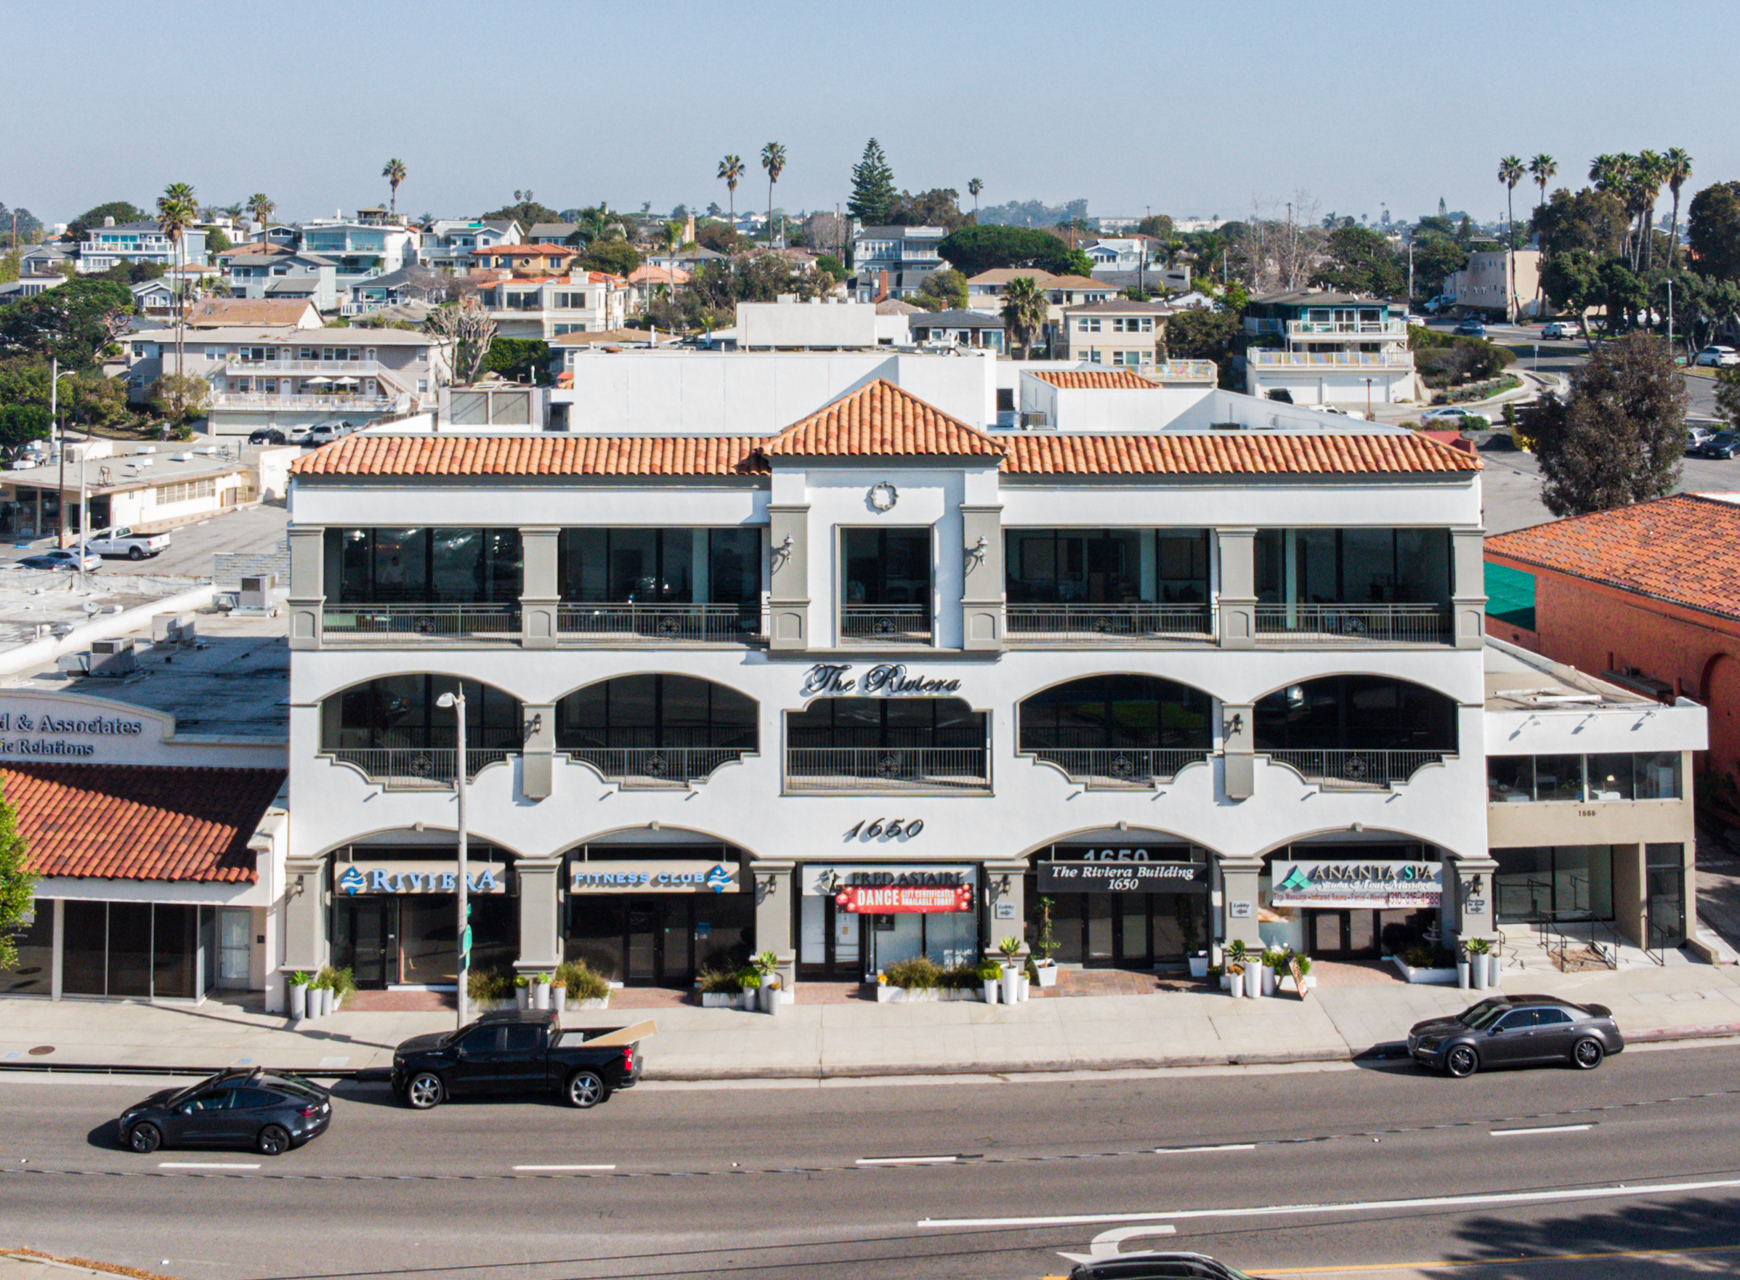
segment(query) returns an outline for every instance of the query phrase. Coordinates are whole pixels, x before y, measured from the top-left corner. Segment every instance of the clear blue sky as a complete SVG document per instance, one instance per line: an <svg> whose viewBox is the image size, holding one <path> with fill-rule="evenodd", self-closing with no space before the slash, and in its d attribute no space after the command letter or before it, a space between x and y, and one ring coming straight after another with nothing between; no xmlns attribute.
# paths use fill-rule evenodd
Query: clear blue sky
<svg viewBox="0 0 1740 1280"><path fill-rule="evenodd" d="M0 130L0 200L54 223L110 198L147 205L168 181L190 181L203 202L226 205L263 189L290 220L387 200L381 165L395 155L408 166L400 210L452 217L502 205L521 187L556 209L608 200L613 207L726 204L717 160L734 151L752 168L737 192L738 207L766 205L768 187L756 161L763 142L782 141L789 157L775 200L787 209L831 207L848 196L850 169L871 134L882 141L900 186L915 190L985 180L984 201L1087 198L1091 214L1247 215L1253 196L1281 202L1303 187L1328 211L1419 216L1443 198L1488 220L1504 207L1495 164L1506 153L1555 155L1563 182L1582 179L1594 154L1684 146L1695 158L1691 189L1740 176L1740 132L1732 127L1733 83L1740 69L1740 7L1729 2L1232 0L1087 6L1022 1L921 3L478 3L307 0L291 7L181 0L63 5L6 2L7 112Z"/></svg>

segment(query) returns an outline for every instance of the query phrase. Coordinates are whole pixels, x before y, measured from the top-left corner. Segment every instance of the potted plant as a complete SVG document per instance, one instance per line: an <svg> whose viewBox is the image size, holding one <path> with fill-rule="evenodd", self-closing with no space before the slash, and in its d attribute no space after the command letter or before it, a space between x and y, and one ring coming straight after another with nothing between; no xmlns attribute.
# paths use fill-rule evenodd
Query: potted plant
<svg viewBox="0 0 1740 1280"><path fill-rule="evenodd" d="M328 980L328 986L332 994L332 1012L338 1012L345 1001L357 989L351 969L347 967L329 967L324 971Z"/></svg>
<svg viewBox="0 0 1740 1280"><path fill-rule="evenodd" d="M743 999L742 1006L745 1011L756 1011L759 1004L762 981L760 974L752 967L747 967L738 972L738 980Z"/></svg>
<svg viewBox="0 0 1740 1280"><path fill-rule="evenodd" d="M1502 958L1500 942L1492 941L1487 959L1488 971L1488 987L1497 990L1501 985L1501 972Z"/></svg>
<svg viewBox="0 0 1740 1280"><path fill-rule="evenodd" d="M696 986L700 994L700 1004L706 1008L734 1008L740 1003L742 987L735 972L708 968L701 971L696 980Z"/></svg>
<svg viewBox="0 0 1740 1280"><path fill-rule="evenodd" d="M535 1010L547 1010L549 1006L549 973L536 973L530 976L530 1007Z"/></svg>
<svg viewBox="0 0 1740 1280"><path fill-rule="evenodd" d="M552 1011L561 1012L565 1010L569 987L564 977L560 972L552 973L549 989L549 1004Z"/></svg>
<svg viewBox="0 0 1740 1280"><path fill-rule="evenodd" d="M289 1016L294 1021L301 1021L309 1016L308 1003L308 992L312 977L304 971L294 971L288 979L289 1005Z"/></svg>
<svg viewBox="0 0 1740 1280"><path fill-rule="evenodd" d="M1279 992L1282 976L1286 973L1288 953L1282 948L1274 947L1266 951L1264 955L1263 996L1275 996Z"/></svg>
<svg viewBox="0 0 1740 1280"><path fill-rule="evenodd" d="M572 999L577 1009L607 1008L612 988L610 982L601 974L593 970L582 960L564 963L555 973L552 992L561 992L564 1000Z"/></svg>
<svg viewBox="0 0 1740 1280"><path fill-rule="evenodd" d="M785 994L780 976L776 973L770 975L762 988L766 1003L766 1012L772 1015L779 1015Z"/></svg>
<svg viewBox="0 0 1740 1280"><path fill-rule="evenodd" d="M1466 940L1465 947L1470 959L1471 984L1473 989L1484 990L1488 985L1488 974L1487 959L1490 949L1490 945L1487 939L1477 936Z"/></svg>
<svg viewBox="0 0 1740 1280"><path fill-rule="evenodd" d="M997 948L1002 958L1000 979L1002 1003L1012 1005L1019 1002L1021 975L1016 959L1021 949L1021 940L1014 936L1007 936L999 940Z"/></svg>
<svg viewBox="0 0 1740 1280"><path fill-rule="evenodd" d="M978 967L977 973L981 983L983 1001L988 1004L997 1004L1001 967L987 956Z"/></svg>
<svg viewBox="0 0 1740 1280"><path fill-rule="evenodd" d="M1234 998L1243 998L1245 994L1245 966L1241 961L1229 959L1226 967L1227 989Z"/></svg>
<svg viewBox="0 0 1740 1280"><path fill-rule="evenodd" d="M1228 989L1228 980L1222 965L1217 964L1205 966L1204 977L1208 980L1217 984L1223 990Z"/></svg>
<svg viewBox="0 0 1740 1280"><path fill-rule="evenodd" d="M514 975L514 996L517 1009L524 1011L529 1007L529 988L530 978L524 973Z"/></svg>
<svg viewBox="0 0 1740 1280"><path fill-rule="evenodd" d="M1207 949L1202 946L1203 930L1200 909L1195 907L1187 896L1181 895L1177 899L1176 914L1187 953L1190 976L1195 979L1207 978L1210 959Z"/></svg>
<svg viewBox="0 0 1740 1280"><path fill-rule="evenodd" d="M762 1012L775 1012L772 993L778 988L776 982L778 963L778 956L773 950L765 950L752 957L750 963L761 979L760 988L760 1001Z"/></svg>
<svg viewBox="0 0 1740 1280"><path fill-rule="evenodd" d="M1465 940L1457 950L1457 981L1459 989L1468 990L1471 984L1470 967L1470 957Z"/></svg>
<svg viewBox="0 0 1740 1280"><path fill-rule="evenodd" d="M1039 934L1033 947L1036 957L1033 961L1033 972L1042 990L1055 986L1059 972L1055 961L1051 958L1060 945L1055 939L1052 932L1052 910L1055 900L1050 896L1041 896L1038 901L1040 909Z"/></svg>
<svg viewBox="0 0 1740 1280"><path fill-rule="evenodd" d="M1237 998L1245 994L1241 984L1249 961L1249 951L1245 942L1241 939L1235 939L1227 945L1225 970L1227 977L1226 988Z"/></svg>

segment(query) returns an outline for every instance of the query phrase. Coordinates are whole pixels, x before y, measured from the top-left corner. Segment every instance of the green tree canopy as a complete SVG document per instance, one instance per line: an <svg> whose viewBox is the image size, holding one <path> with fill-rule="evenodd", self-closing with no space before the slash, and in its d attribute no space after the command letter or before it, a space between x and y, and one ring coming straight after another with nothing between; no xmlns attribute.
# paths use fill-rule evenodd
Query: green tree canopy
<svg viewBox="0 0 1740 1280"><path fill-rule="evenodd" d="M1173 239L1174 227L1173 219L1165 215L1152 215L1141 219L1136 228L1137 234L1151 236L1162 241Z"/></svg>
<svg viewBox="0 0 1740 1280"><path fill-rule="evenodd" d="M9 403L0 405L0 446L9 456L14 454L31 442L45 439L50 435L52 421L48 407L42 405Z"/></svg>
<svg viewBox="0 0 1740 1280"><path fill-rule="evenodd" d="M1542 290L1549 302L1557 309L1574 311L1580 315L1599 303L1604 295L1596 260L1587 249L1573 249L1566 252L1556 253L1547 258L1541 272Z"/></svg>
<svg viewBox="0 0 1740 1280"><path fill-rule="evenodd" d="M981 225L960 228L944 238L939 245L942 257L968 277L993 269L1031 267L1059 275L1089 275L1092 265L1085 253L1070 248L1067 243L1050 232L1033 229L1000 225Z"/></svg>
<svg viewBox="0 0 1740 1280"><path fill-rule="evenodd" d="M103 349L114 341L135 309L133 296L127 287L105 278L75 276L64 284L0 308L0 358L24 354L58 358L63 366L82 369L92 366Z"/></svg>
<svg viewBox="0 0 1740 1280"><path fill-rule="evenodd" d="M1228 386L1231 382L1235 358L1243 351L1245 338L1241 316L1237 310L1216 308L1194 307L1180 310L1167 319L1165 345L1168 358L1213 360L1218 367L1221 386Z"/></svg>
<svg viewBox="0 0 1740 1280"><path fill-rule="evenodd" d="M898 202L893 173L877 140L873 136L868 142L861 159L852 169L852 193L847 205L850 214L866 226L887 224Z"/></svg>
<svg viewBox="0 0 1740 1280"><path fill-rule="evenodd" d="M1469 257L1468 250L1448 235L1431 234L1423 237L1416 237L1413 253L1413 260L1416 288L1430 294L1439 293L1448 275L1466 267Z"/></svg>
<svg viewBox="0 0 1740 1280"><path fill-rule="evenodd" d="M926 310L963 309L967 308L968 296L966 277L956 270L946 269L925 276L919 285L919 293L934 301L935 306L927 306ZM919 299L912 299L923 305Z"/></svg>
<svg viewBox="0 0 1740 1280"><path fill-rule="evenodd" d="M816 269L837 283L845 281L850 274L846 267L833 254L820 254L815 261Z"/></svg>
<svg viewBox="0 0 1740 1280"><path fill-rule="evenodd" d="M112 201L97 206L85 212L68 224L64 239L81 242L90 228L103 226L105 218L112 217L116 224L155 220L152 214L125 201Z"/></svg>
<svg viewBox="0 0 1740 1280"><path fill-rule="evenodd" d="M35 243L41 239L43 228L39 220L24 207L9 209L0 201L0 244L16 247L12 242L15 227L18 245Z"/></svg>
<svg viewBox="0 0 1740 1280"><path fill-rule="evenodd" d="M1524 412L1522 430L1533 442L1544 478L1542 500L1558 516L1579 515L1660 497L1672 491L1679 479L1685 443L1686 385L1663 339L1642 331L1628 334L1600 349L1572 375L1568 396L1548 395Z"/></svg>
<svg viewBox="0 0 1740 1280"><path fill-rule="evenodd" d="M0 969L12 969L18 958L12 935L32 907L36 875L26 868L28 851L27 842L18 830L16 811L0 791Z"/></svg>
<svg viewBox="0 0 1740 1280"><path fill-rule="evenodd" d="M516 192L516 202L479 215L479 220L516 220L522 229L528 231L535 223L551 223L563 221L558 212L532 199L530 192L522 194Z"/></svg>
<svg viewBox="0 0 1740 1280"><path fill-rule="evenodd" d="M1687 224L1688 244L1698 267L1705 275L1740 282L1740 181L1729 181L1706 188L1693 197L1688 209Z"/></svg>
<svg viewBox="0 0 1740 1280"><path fill-rule="evenodd" d="M535 384L548 381L550 354L549 344L543 340L495 337L485 360L484 368L513 381L525 381Z"/></svg>
<svg viewBox="0 0 1740 1280"><path fill-rule="evenodd" d="M708 221L697 224L696 242L701 246L716 252L727 254L740 253L750 246L750 241L728 224L720 221Z"/></svg>
<svg viewBox="0 0 1740 1280"><path fill-rule="evenodd" d="M1575 194L1560 188L1536 209L1530 220L1530 228L1539 237L1542 248L1549 257L1575 250L1583 250L1601 258L1624 253L1628 218L1624 203L1613 192L1586 187Z"/></svg>
<svg viewBox="0 0 1740 1280"><path fill-rule="evenodd" d="M624 240L598 240L591 243L579 260L579 265L587 269L600 271L625 277L641 265L641 256L635 248Z"/></svg>
<svg viewBox="0 0 1740 1280"><path fill-rule="evenodd" d="M913 195L903 190L888 217L889 225L906 226L938 226L950 231L967 224L970 218L961 212L958 205L958 192L951 188L939 188Z"/></svg>
<svg viewBox="0 0 1740 1280"><path fill-rule="evenodd" d="M1313 282L1325 287L1363 295L1385 298L1399 296L1405 288L1406 276L1405 265L1399 261L1385 236L1378 232L1354 225L1337 228L1327 238L1327 259L1313 276Z"/></svg>

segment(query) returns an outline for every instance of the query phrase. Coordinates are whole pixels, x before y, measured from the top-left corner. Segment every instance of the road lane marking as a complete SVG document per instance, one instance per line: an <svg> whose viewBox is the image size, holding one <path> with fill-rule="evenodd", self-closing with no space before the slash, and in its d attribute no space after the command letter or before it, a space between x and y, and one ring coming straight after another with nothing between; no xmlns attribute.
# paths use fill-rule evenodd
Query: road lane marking
<svg viewBox="0 0 1740 1280"><path fill-rule="evenodd" d="M182 1162L160 1162L157 1167L161 1169L224 1170L258 1170L262 1166L257 1163Z"/></svg>
<svg viewBox="0 0 1740 1280"><path fill-rule="evenodd" d="M1622 1198L1740 1188L1740 1178L1648 1185L1619 1184L1593 1187L1372 1201L1143 1212L1135 1213L1006 1218L921 1219L915 1224L922 1228L1020 1228L1152 1221L1311 1215L1421 1208L1437 1208Z"/></svg>
<svg viewBox="0 0 1740 1280"><path fill-rule="evenodd" d="M607 1172L616 1170L616 1164L539 1164L537 1165L516 1165L512 1167L514 1172Z"/></svg>
<svg viewBox="0 0 1740 1280"><path fill-rule="evenodd" d="M1121 1244L1126 1240L1156 1236L1170 1236L1176 1234L1176 1228L1168 1224L1150 1224L1115 1228L1099 1233L1090 1244L1088 1254L1060 1252L1059 1256L1076 1263L1085 1264L1121 1254Z"/></svg>
<svg viewBox="0 0 1740 1280"><path fill-rule="evenodd" d="M1219 1145L1167 1148L1159 1148L1154 1150L1154 1155L1241 1151L1255 1150L1257 1144L1253 1143L1243 1144L1223 1144Z"/></svg>
<svg viewBox="0 0 1740 1280"><path fill-rule="evenodd" d="M1548 1134L1587 1131L1595 1126L1591 1123L1565 1125L1491 1130L1491 1136L1495 1137L1534 1134Z"/></svg>
<svg viewBox="0 0 1740 1280"><path fill-rule="evenodd" d="M957 1154L945 1155L866 1158L858 1158L855 1163L859 1166L922 1165L939 1165L958 1163L963 1157Z"/></svg>

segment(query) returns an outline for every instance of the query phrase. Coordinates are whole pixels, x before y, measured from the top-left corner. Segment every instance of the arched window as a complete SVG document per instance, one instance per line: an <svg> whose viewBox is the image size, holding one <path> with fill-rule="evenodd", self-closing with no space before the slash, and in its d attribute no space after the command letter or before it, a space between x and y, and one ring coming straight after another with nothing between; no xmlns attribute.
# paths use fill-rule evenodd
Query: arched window
<svg viewBox="0 0 1740 1280"><path fill-rule="evenodd" d="M1024 700L1019 706L1019 750L1058 765L1075 779L1131 783L1172 776L1187 763L1206 758L1212 747L1211 700L1208 694L1186 685L1152 676L1110 673L1076 680L1041 691Z"/></svg>
<svg viewBox="0 0 1740 1280"><path fill-rule="evenodd" d="M457 708L440 704L441 695L462 691L466 701L467 775L518 750L522 744L523 718L520 700L492 686L442 675L419 673L382 677L355 685L329 697L322 704L321 751L359 767L371 778L416 777L451 780L456 766Z"/></svg>
<svg viewBox="0 0 1740 1280"><path fill-rule="evenodd" d="M1457 751L1456 702L1439 692L1405 681L1374 675L1336 675L1306 681L1274 691L1258 701L1253 712L1255 749L1299 770L1307 779L1378 785L1405 780L1421 766Z"/></svg>
<svg viewBox="0 0 1740 1280"><path fill-rule="evenodd" d="M987 717L959 698L843 697L817 699L802 711L787 712L788 780L794 790L929 789L983 788L988 782Z"/></svg>
<svg viewBox="0 0 1740 1280"><path fill-rule="evenodd" d="M705 777L722 764L758 751L758 707L755 700L740 692L701 678L668 674L642 674L615 678L575 691L559 701L556 714L556 747L613 779L677 783Z"/></svg>

